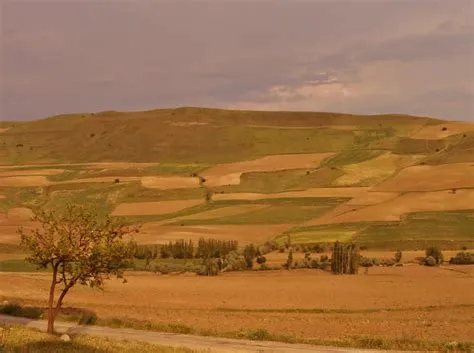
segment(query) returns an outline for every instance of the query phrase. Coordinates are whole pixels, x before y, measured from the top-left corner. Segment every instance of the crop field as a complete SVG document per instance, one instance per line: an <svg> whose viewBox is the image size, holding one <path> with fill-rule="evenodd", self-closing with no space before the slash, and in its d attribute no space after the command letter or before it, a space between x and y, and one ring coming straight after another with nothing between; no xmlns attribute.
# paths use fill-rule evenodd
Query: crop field
<svg viewBox="0 0 474 353"><path fill-rule="evenodd" d="M99 293L91 289L79 288L72 292L66 303L66 307L87 308L95 312L103 323L115 321L141 323L151 322L157 326L174 325L195 331L220 333L263 329L272 334L284 333L296 337L304 337L322 341L328 338L344 340L353 337L371 337L381 339L392 339L422 341L471 341L474 310L472 298L474 271L461 273L447 269L411 265L400 268L372 268L367 275L340 277L317 271L306 270L226 274L218 277L173 276L138 273L129 273L127 285L117 281L108 282L105 292ZM0 289L0 297L8 298L15 297L23 302L41 306L45 304L49 277L43 273L27 274L0 273L1 282L9 285Z"/></svg>
<svg viewBox="0 0 474 353"><path fill-rule="evenodd" d="M37 228L30 218L36 208L62 209L69 204L92 206L100 217L107 214L122 218L126 224L140 225L140 232L134 236L138 244L151 247L181 240L197 242L201 237L238 242L238 252L251 243L262 248L272 243L277 247L265 255L271 270L225 273L216 277L196 276L190 273L159 275L150 266L200 266L199 258L157 258L151 263L138 259L134 271L127 272L128 284L109 280L103 293L82 287L74 288L65 305L69 307L90 309L98 314L98 324L145 328L164 327L186 333L247 337L242 332L267 332L270 338L285 334L297 340L312 339L314 343L341 345L370 337L388 342L471 341L474 328L473 265L426 268L416 262L426 248L435 245L443 250L447 261L463 248L474 249L474 128L472 124L400 115L359 116L345 114L235 111L193 108L128 113L112 112L75 114L22 123L2 124L0 135L0 300L17 300L25 304L45 306L49 274L24 261L17 228ZM284 248L288 241L301 250L295 252L295 262L304 262L305 249L338 241L358 243L368 257L393 258L396 249L404 252L404 267L372 267L366 276L361 268L357 276L334 276L321 269L281 270L289 254ZM389 347L412 347L408 343Z"/></svg>

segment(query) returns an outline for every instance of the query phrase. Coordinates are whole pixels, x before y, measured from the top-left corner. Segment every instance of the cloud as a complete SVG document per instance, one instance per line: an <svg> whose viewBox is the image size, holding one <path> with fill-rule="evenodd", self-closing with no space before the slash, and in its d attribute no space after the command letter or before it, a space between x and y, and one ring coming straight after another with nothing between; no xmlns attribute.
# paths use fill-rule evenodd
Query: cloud
<svg viewBox="0 0 474 353"><path fill-rule="evenodd" d="M450 118L470 119L474 115L468 102L474 79L470 62L473 56L473 25L472 4L469 0L447 1L386 0L382 1L349 0L321 1L220 1L193 2L163 1L147 2L130 0L126 2L7 2L2 6L1 31L1 120L37 118L62 112L105 110L134 110L182 105L205 105L246 108L343 111L352 112L425 112ZM440 108L440 99L434 93L460 98Z"/></svg>

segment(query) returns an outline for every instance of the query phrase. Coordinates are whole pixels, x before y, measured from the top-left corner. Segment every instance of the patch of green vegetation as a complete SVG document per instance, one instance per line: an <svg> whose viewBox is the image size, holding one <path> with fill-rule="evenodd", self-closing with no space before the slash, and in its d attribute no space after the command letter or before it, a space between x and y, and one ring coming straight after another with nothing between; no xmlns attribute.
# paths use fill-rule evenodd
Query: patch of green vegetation
<svg viewBox="0 0 474 353"><path fill-rule="evenodd" d="M38 269L37 266L28 262L23 259L11 259L13 260L8 260L0 261L0 272L42 272L47 271L49 270L42 269Z"/></svg>
<svg viewBox="0 0 474 353"><path fill-rule="evenodd" d="M457 211L412 213L405 216L401 222L377 223L369 224L361 230L353 241L364 243L386 241L413 241L424 240L428 241L439 240L448 240L453 241L474 240L473 226L474 224L474 211Z"/></svg>
<svg viewBox="0 0 474 353"><path fill-rule="evenodd" d="M80 170L67 170L62 173L63 174L50 175L47 177L49 181L58 182L67 181L72 180L77 178L80 173Z"/></svg>
<svg viewBox="0 0 474 353"><path fill-rule="evenodd" d="M346 165L355 164L370 160L382 155L384 151L377 150L359 149L352 149L350 150L343 151L332 157L324 161L323 161L322 165L330 167L341 167Z"/></svg>
<svg viewBox="0 0 474 353"><path fill-rule="evenodd" d="M136 202L159 201L180 200L201 199L205 200L206 193L203 188L189 188L165 190L157 189L145 188L138 182L131 183L127 183L120 191L117 201L121 203L128 202Z"/></svg>
<svg viewBox="0 0 474 353"><path fill-rule="evenodd" d="M348 241L352 241L354 237L361 228L360 224L334 224L326 225L303 227L293 228L293 229L277 238L276 241L283 244L288 234L290 234L293 243L297 244L320 243L325 243L339 241L347 242Z"/></svg>
<svg viewBox="0 0 474 353"><path fill-rule="evenodd" d="M9 188L5 187L0 189L0 195L4 195L5 198L0 199L0 211L4 212L11 208L20 207L34 207L39 205L40 203L41 188L28 187L20 188L21 187L15 188L13 187Z"/></svg>
<svg viewBox="0 0 474 353"><path fill-rule="evenodd" d="M378 129L360 130L356 132L356 136L355 143L357 145L366 146L370 143L376 141L382 140L396 135L396 131L393 127L381 127Z"/></svg>
<svg viewBox="0 0 474 353"><path fill-rule="evenodd" d="M372 149L390 151L397 154L431 154L436 153L440 151L445 148L446 144L446 140L436 140L414 139L406 137L393 137L387 139L373 142L369 144L368 148Z"/></svg>
<svg viewBox="0 0 474 353"><path fill-rule="evenodd" d="M79 184L83 187L80 189L61 189L53 188L53 191L49 190L49 193L43 197L44 207L49 207L59 209L63 208L68 204L84 204L95 206L95 211L101 215L104 215L112 211L112 203L109 199L109 195L119 191L123 187L119 184L111 184L91 183L88 187L84 188L86 186ZM78 185L74 184L74 188Z"/></svg>
<svg viewBox="0 0 474 353"><path fill-rule="evenodd" d="M300 206L290 205L273 205L265 208L236 215L218 218L194 220L183 220L178 223L188 225L217 224L231 224L235 225L244 224L272 224L299 223L317 217L327 212L331 208L318 206Z"/></svg>
<svg viewBox="0 0 474 353"><path fill-rule="evenodd" d="M173 348L135 341L120 340L103 337L97 337L81 335L72 335L72 342L63 342L56 336L46 334L34 329L17 326L6 326L3 340L1 348L3 353L12 352L59 353L97 353L116 352L133 353L137 352L150 353L198 353L198 351L184 348Z"/></svg>
<svg viewBox="0 0 474 353"><path fill-rule="evenodd" d="M262 172L244 173L241 177L241 181L239 185L222 186L213 188L213 192L223 192L227 193L244 192L267 193L276 193L294 190L304 190L310 188L330 186L334 180L343 175L342 171L336 169L326 168L321 168L317 169L298 169L278 171L268 172Z"/></svg>
<svg viewBox="0 0 474 353"><path fill-rule="evenodd" d="M165 163L161 164L157 164L157 165L145 168L145 171L151 174L156 175L186 176L189 176L193 174L198 174L206 169L210 168L212 165L209 164L197 163L181 164L171 163Z"/></svg>

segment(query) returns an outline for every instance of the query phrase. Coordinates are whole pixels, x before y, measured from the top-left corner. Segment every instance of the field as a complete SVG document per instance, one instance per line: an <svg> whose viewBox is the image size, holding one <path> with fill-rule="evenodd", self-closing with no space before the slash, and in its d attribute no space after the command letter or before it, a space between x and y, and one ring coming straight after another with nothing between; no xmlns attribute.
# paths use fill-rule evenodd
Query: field
<svg viewBox="0 0 474 353"><path fill-rule="evenodd" d="M129 273L127 285L117 281L108 282L105 292L99 293L91 289L77 287L67 300L66 307L86 308L95 312L103 324L119 319L123 322L138 323L150 322L158 326L175 325L193 332L213 332L224 336L226 332L265 330L274 335L282 333L295 338L309 338L322 341L331 338L334 342L348 340L354 337L372 337L376 339L435 342L472 341L474 306L472 299L474 267L470 266L463 267L463 271L452 271L448 268L429 268L413 264L403 267L371 268L368 275L348 276L334 276L323 271L305 270L244 273L233 273L215 277L177 276L140 273ZM44 274L20 274L0 273L1 282L10 284L0 289L0 297L15 298L24 302L44 306L50 278ZM406 254L408 259L416 254ZM379 252L375 255L390 256Z"/></svg>
<svg viewBox="0 0 474 353"><path fill-rule="evenodd" d="M197 241L202 237L238 241L240 250L247 244L263 245L274 242L280 247L290 238L295 247L343 241L355 242L380 257L393 257L393 250L403 250L411 261L430 245L454 252L474 246L474 124L400 115L363 116L329 113L259 112L192 108L181 108L139 112L107 112L74 114L21 123L3 123L0 133L0 282L9 284L0 288L0 297L43 306L48 275L25 263L17 231L19 227L34 228L31 215L38 206L62 210L67 203L93 206L99 216L109 214L141 227L135 239L140 245L163 244L181 239ZM224 336L235 330L266 330L272 335L286 333L301 340L307 338L341 345L354 337L372 336L382 340L469 341L469 328L473 330L472 266L436 268L408 264L404 267L372 268L368 276L336 277L319 270L308 270L231 273L213 278L196 277L191 275L161 276L151 273L131 272L127 286L111 281L103 294L79 287L68 299L67 305L96 311L103 323L114 318L142 325L144 321L190 327L193 333L213 332ZM269 264L281 265L288 254L275 251L267 255ZM304 255L300 252L295 255L299 262Z"/></svg>

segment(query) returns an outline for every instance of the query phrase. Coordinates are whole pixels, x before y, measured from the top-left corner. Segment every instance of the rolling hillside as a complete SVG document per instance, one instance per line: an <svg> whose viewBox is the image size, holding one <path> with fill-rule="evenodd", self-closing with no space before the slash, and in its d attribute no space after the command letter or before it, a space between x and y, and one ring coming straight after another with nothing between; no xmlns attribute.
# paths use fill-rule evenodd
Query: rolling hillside
<svg viewBox="0 0 474 353"><path fill-rule="evenodd" d="M327 113L234 111L196 108L174 109L127 113L111 112L75 114L22 123L0 123L0 242L5 249L18 243L16 228L21 225L30 226L31 209L40 206L60 206L68 202L96 204L99 212L108 212L144 226L137 240L144 243L162 243L170 240L196 238L203 236L238 240L243 244L250 242L281 241L289 233L295 243L314 243L338 240L352 240L373 248L416 248L434 243L449 249L474 245L474 124L400 115L361 116Z"/></svg>

